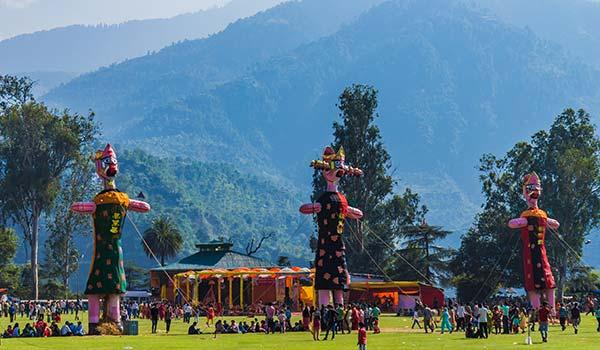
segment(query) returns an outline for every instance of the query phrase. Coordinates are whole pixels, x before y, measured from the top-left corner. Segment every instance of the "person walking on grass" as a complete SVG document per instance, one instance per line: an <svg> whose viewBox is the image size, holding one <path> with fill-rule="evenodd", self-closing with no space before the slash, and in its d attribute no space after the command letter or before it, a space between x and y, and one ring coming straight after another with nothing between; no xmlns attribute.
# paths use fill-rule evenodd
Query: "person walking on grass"
<svg viewBox="0 0 600 350"><path fill-rule="evenodd" d="M434 327L432 323L432 317L433 317L431 309L427 306L424 310L423 312L424 324L425 334L426 332L427 334L429 329L433 334L434 330Z"/></svg>
<svg viewBox="0 0 600 350"><path fill-rule="evenodd" d="M412 329L414 329L415 325L417 325L419 329L423 329L422 328L419 322L419 315L417 310L415 309L414 308L413 315L413 322L411 328Z"/></svg>
<svg viewBox="0 0 600 350"><path fill-rule="evenodd" d="M336 327L338 332L341 332L341 334L344 334L344 310L342 304L337 304L336 313L337 311L337 322Z"/></svg>
<svg viewBox="0 0 600 350"><path fill-rule="evenodd" d="M374 305L371 312L371 317L373 324L373 330L375 334L377 334L381 333L381 331L379 325L379 320L381 313L381 312L380 308L376 305Z"/></svg>
<svg viewBox="0 0 600 350"><path fill-rule="evenodd" d="M326 312L325 320L326 326L326 333L324 339L325 340L329 339L328 338L329 333L331 330L332 336L331 340L335 339L336 330L337 318L337 313L335 309L334 309L332 305L328 305Z"/></svg>
<svg viewBox="0 0 600 350"><path fill-rule="evenodd" d="M448 309L445 306L444 308L441 315L441 333L442 335L447 328L451 334L453 330L450 321L450 317Z"/></svg>
<svg viewBox="0 0 600 350"><path fill-rule="evenodd" d="M358 326L359 326L358 333L358 340L357 344L358 346L358 350L366 350L367 340L367 331L365 327L364 323L360 322Z"/></svg>
<svg viewBox="0 0 600 350"><path fill-rule="evenodd" d="M559 320L562 331L564 331L566 328L566 324L568 316L568 312L564 304L559 304L559 313L558 311L559 316Z"/></svg>
<svg viewBox="0 0 600 350"><path fill-rule="evenodd" d="M173 315L173 310L172 306L168 305L165 310L165 314L164 318L166 329L166 333L168 334L170 330L171 322Z"/></svg>
<svg viewBox="0 0 600 350"><path fill-rule="evenodd" d="M578 329L581 319L581 313L579 308L579 304L575 301L571 310L571 322L573 326L575 335L576 334L578 334Z"/></svg>
<svg viewBox="0 0 600 350"><path fill-rule="evenodd" d="M540 308L538 312L539 324L539 330L542 337L542 342L547 342L548 338L548 330L549 316L551 312L547 302L545 301L544 301L541 308Z"/></svg>

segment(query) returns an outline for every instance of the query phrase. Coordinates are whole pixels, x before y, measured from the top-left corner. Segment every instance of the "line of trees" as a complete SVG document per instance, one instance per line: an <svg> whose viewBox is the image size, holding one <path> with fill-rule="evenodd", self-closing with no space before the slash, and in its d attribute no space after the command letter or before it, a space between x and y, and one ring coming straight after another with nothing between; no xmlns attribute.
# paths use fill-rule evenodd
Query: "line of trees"
<svg viewBox="0 0 600 350"><path fill-rule="evenodd" d="M393 191L398 188L391 162L375 122L377 118L377 90L367 85L353 85L342 92L338 103L340 121L333 122L333 148L344 147L348 163L363 169L365 176L344 178L340 182L340 190L346 194L350 205L361 209L365 213L363 223L347 221L345 236L349 269L384 275L388 278L418 280L455 286L460 299L467 301L483 300L498 291L500 287L522 287L522 266L519 234L506 227L509 219L518 216L526 208L521 196L521 182L524 175L534 170L541 174L544 191L540 206L561 222L560 237L548 232L547 244L551 261L557 279L559 298L568 290L572 292L600 288L600 274L584 264L581 257L586 236L600 225L600 141L589 114L583 110L567 109L557 116L549 129L536 132L529 142L519 142L502 158L488 153L482 156L479 167L484 201L481 212L476 214L473 225L461 238L461 245L457 251L438 243L451 233L442 227L428 225L425 220L428 208L420 203L419 195L407 187L401 195ZM313 174L313 201L326 186L319 172Z"/></svg>

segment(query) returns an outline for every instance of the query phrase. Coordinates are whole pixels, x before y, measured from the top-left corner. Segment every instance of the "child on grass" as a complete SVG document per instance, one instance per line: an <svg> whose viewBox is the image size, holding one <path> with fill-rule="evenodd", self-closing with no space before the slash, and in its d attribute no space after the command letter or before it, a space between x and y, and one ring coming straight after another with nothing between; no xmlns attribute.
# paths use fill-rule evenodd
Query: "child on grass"
<svg viewBox="0 0 600 350"><path fill-rule="evenodd" d="M358 350L366 350L367 338L367 332L365 326L363 322L360 322L359 325L358 336L358 340L357 344L358 346Z"/></svg>

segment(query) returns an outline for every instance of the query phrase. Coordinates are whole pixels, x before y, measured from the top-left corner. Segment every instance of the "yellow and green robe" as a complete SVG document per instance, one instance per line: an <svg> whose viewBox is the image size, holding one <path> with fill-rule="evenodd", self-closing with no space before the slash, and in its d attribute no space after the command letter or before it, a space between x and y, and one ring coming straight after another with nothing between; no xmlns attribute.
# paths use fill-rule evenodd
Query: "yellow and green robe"
<svg viewBox="0 0 600 350"><path fill-rule="evenodd" d="M120 191L116 190L105 190L97 194L93 200L96 205L96 209L93 215L94 235L94 251L86 288L85 294L121 294L126 292L126 279L123 260L123 252L121 240L122 229L127 212L129 201L127 194Z"/></svg>

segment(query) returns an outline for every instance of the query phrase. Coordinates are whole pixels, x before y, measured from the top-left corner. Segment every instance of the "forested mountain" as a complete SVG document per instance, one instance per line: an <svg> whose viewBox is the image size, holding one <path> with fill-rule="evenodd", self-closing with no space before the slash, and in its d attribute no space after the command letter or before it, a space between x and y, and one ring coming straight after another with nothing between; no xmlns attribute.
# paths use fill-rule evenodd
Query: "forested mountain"
<svg viewBox="0 0 600 350"><path fill-rule="evenodd" d="M541 38L556 42L583 61L600 68L600 2L596 0L529 0L525 1L519 0L464 0L476 8L487 9L490 13L506 22L532 31Z"/></svg>
<svg viewBox="0 0 600 350"><path fill-rule="evenodd" d="M302 45L334 32L372 5L383 0L366 0L358 2L350 2L343 0L306 0L301 2L294 1L285 3L246 19L235 22L225 30L206 39L182 42L168 47L159 52L105 68L78 78L66 85L49 93L47 99L51 102L81 110L94 109L102 121L108 123L118 120L120 124L105 128L108 136L123 127L123 123L142 118L155 108L165 106L171 108L177 100L201 93L221 84L240 78L255 65L272 57L286 53Z"/></svg>
<svg viewBox="0 0 600 350"><path fill-rule="evenodd" d="M27 34L17 36L0 42L0 72L7 73L46 71L82 73L126 59L144 55L148 52L158 50L176 41L201 38L222 30L230 23L240 18L251 16L262 10L269 8L285 0L233 0L223 6L197 12L164 19L135 20L113 25L99 25L95 26L75 25Z"/></svg>
<svg viewBox="0 0 600 350"><path fill-rule="evenodd" d="M119 160L121 173L117 183L120 190L127 192L133 198L141 191L154 210L148 214L132 214L132 218L142 233L155 215L167 215L172 217L184 235L184 250L181 254L196 252L194 244L220 238L231 239L238 251L244 251L245 245L252 237L260 238L263 233L276 233L273 237L266 241L258 255L274 261L281 252L285 252L292 260L304 263L309 251L307 243L312 229L310 218L295 215L302 200L302 194L259 177L236 170L234 166L225 162L207 163L181 158L165 160L140 151L119 152ZM129 222L125 225L124 244L127 254L127 259L149 262L141 249L139 237Z"/></svg>
<svg viewBox="0 0 600 350"><path fill-rule="evenodd" d="M39 96L81 74L128 59L149 54L175 42L206 37L225 28L228 24L242 18L251 16L262 10L270 8L285 0L232 0L223 6L163 19L134 20L119 24L90 26L82 25L75 25L27 34L17 36L0 42L0 74L28 75L37 82L34 91L35 95Z"/></svg>
<svg viewBox="0 0 600 350"><path fill-rule="evenodd" d="M184 156L208 162L225 160L237 169L294 181L296 186L307 186L311 172L307 167L309 160L319 156L323 145L331 141L331 124L338 114L335 104L342 89L353 82L371 84L379 88L379 121L386 147L391 153L396 175L423 194L425 204L431 207L430 222L459 230L469 225L476 210L479 190L476 168L480 155L486 152L503 153L516 142L549 125L554 116L568 106L584 108L598 116L600 73L557 44L539 38L534 32L507 23L458 1L432 0L421 1L411 0L371 1L375 6L355 19L357 15L371 7L363 2L305 0L287 3L231 25L224 31L205 39L175 44L156 53L86 74L48 94L45 98L52 104L81 110L94 109L103 123L105 136L117 140L128 148L140 147L164 157Z"/></svg>

